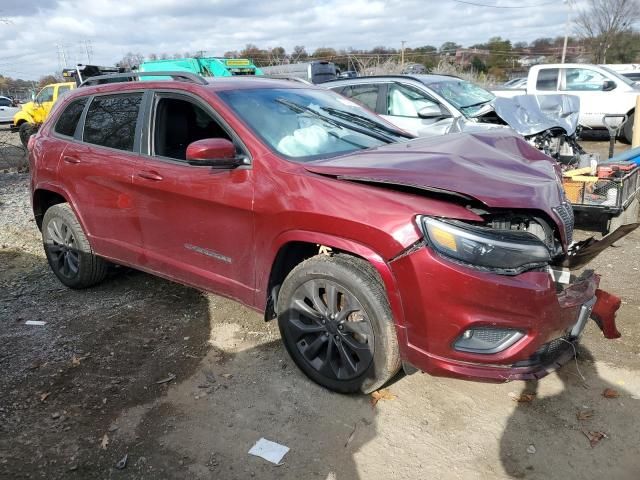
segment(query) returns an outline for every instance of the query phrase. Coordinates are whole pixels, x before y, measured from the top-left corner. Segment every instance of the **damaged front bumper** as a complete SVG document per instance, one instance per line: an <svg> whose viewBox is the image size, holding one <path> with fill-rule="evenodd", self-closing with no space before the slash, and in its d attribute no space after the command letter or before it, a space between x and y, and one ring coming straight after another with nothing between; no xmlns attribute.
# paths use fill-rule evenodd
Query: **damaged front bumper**
<svg viewBox="0 0 640 480"><path fill-rule="evenodd" d="M607 338L617 338L619 334L615 327L615 314L620 305L620 299L598 289L599 276L587 270L579 279L565 271L559 276L553 272L540 270L528 272L515 276L504 276L472 270L440 258L427 248L423 248L391 263L401 292L412 291L416 294L404 298L419 298L420 302L403 302L406 324L397 326L402 343L403 360L421 370L436 375L488 381L501 381L540 378L569 361L575 354L575 344L590 318L594 318ZM459 349L460 341L467 333L482 331L485 338L491 338L491 332L519 332L515 342L503 342L504 348L488 349L484 352Z"/></svg>

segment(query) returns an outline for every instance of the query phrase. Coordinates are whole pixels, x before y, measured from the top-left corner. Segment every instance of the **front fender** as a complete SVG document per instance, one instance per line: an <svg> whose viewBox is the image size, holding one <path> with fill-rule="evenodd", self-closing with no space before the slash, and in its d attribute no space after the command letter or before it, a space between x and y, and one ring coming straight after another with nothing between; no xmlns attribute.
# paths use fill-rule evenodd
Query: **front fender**
<svg viewBox="0 0 640 480"><path fill-rule="evenodd" d="M13 125L16 127L25 122L32 124L36 124L35 120L32 115L31 116L28 112L21 110L14 115L13 120Z"/></svg>
<svg viewBox="0 0 640 480"><path fill-rule="evenodd" d="M257 292L266 292L270 269L273 264L278 253L285 244L292 242L300 242L313 243L350 253L365 259L375 268L383 281L396 327L399 336L404 333L404 316L401 299L394 276L390 268L381 255L368 246L352 240L329 234L300 230L290 230L279 235L272 244L269 254L269 262L264 274L260 280L261 285Z"/></svg>

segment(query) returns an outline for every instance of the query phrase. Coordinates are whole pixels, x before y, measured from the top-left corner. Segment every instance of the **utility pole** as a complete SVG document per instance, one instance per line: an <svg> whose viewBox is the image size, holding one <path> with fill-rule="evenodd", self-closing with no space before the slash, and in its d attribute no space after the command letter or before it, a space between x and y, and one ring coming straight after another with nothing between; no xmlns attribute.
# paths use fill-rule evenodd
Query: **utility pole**
<svg viewBox="0 0 640 480"><path fill-rule="evenodd" d="M402 40L404 41L401 41L401 67L404 67L404 59L405 47L406 41Z"/></svg>
<svg viewBox="0 0 640 480"><path fill-rule="evenodd" d="M566 54L568 39L570 25L571 3L572 0L564 0L567 5L567 18L565 26L565 32L563 48L562 55L561 63L564 64L565 62Z"/></svg>

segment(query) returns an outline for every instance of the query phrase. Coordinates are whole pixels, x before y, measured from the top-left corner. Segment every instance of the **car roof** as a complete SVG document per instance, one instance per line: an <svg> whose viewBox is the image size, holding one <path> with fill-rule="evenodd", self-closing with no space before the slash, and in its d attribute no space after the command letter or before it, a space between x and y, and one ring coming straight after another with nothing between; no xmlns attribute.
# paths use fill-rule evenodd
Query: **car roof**
<svg viewBox="0 0 640 480"><path fill-rule="evenodd" d="M414 80L426 85L446 81L461 80L460 78L452 75L432 74L412 74L410 75L386 75L366 76L354 78L331 80L322 84L330 88L332 84L336 86L357 83L366 83L372 80L382 81L389 80Z"/></svg>

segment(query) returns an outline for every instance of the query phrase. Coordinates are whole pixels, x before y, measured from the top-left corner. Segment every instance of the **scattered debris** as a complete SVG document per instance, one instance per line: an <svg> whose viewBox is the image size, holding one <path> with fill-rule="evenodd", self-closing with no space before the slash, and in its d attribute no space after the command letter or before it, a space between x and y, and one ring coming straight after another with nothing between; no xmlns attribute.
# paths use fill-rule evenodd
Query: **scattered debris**
<svg viewBox="0 0 640 480"><path fill-rule="evenodd" d="M45 392L41 394L40 395L40 400L41 402L45 402L47 398L48 398L51 393L52 392Z"/></svg>
<svg viewBox="0 0 640 480"><path fill-rule="evenodd" d="M536 447L532 444L530 444L527 448L527 453L531 454L535 454L537 450L536 451Z"/></svg>
<svg viewBox="0 0 640 480"><path fill-rule="evenodd" d="M25 323L25 325L38 326L42 326L46 325L47 322L45 321L27 320Z"/></svg>
<svg viewBox="0 0 640 480"><path fill-rule="evenodd" d="M346 449L353 439L355 435L357 427L357 423L355 423L352 430L345 443L344 447L345 447Z"/></svg>
<svg viewBox="0 0 640 480"><path fill-rule="evenodd" d="M514 392L510 392L509 397L514 401L518 403L531 403L534 399L536 395L535 393L526 393L524 392L520 394L519 395Z"/></svg>
<svg viewBox="0 0 640 480"><path fill-rule="evenodd" d="M106 450L110 440L107 434L104 434L101 441L101 448L104 450Z"/></svg>
<svg viewBox="0 0 640 480"><path fill-rule="evenodd" d="M264 438L260 438L253 447L249 450L248 454L260 457L276 465L280 465L282 458L289 452L290 448L271 441Z"/></svg>
<svg viewBox="0 0 640 480"><path fill-rule="evenodd" d="M598 431L584 431L583 429L582 433L589 439L590 444L592 448L596 446L603 438L608 438L608 437L604 432Z"/></svg>
<svg viewBox="0 0 640 480"><path fill-rule="evenodd" d="M128 454L126 454L116 463L115 468L121 470L122 470L127 467Z"/></svg>
<svg viewBox="0 0 640 480"><path fill-rule="evenodd" d="M620 395L618 391L614 389L611 388L607 388L603 391L602 395L606 398L612 399L614 398L618 398Z"/></svg>
<svg viewBox="0 0 640 480"><path fill-rule="evenodd" d="M579 411L576 416L578 420L586 420L592 418L594 414L594 410L586 410L582 411Z"/></svg>
<svg viewBox="0 0 640 480"><path fill-rule="evenodd" d="M233 376L233 374L227 373L223 374L222 373L222 377L224 377L226 379L231 379Z"/></svg>
<svg viewBox="0 0 640 480"><path fill-rule="evenodd" d="M176 375L172 373L169 373L169 375L167 377L160 380L156 381L156 384L162 384L170 382L176 379Z"/></svg>
<svg viewBox="0 0 640 480"><path fill-rule="evenodd" d="M397 398L397 396L393 394L386 389L382 389L377 391L376 391L371 394L371 404L374 408L378 402L378 401L383 400L393 400Z"/></svg>
<svg viewBox="0 0 640 480"><path fill-rule="evenodd" d="M74 354L72 356L71 362L73 367L79 366L83 360L87 359L90 355L90 354L84 355L86 356L81 356L79 357Z"/></svg>
<svg viewBox="0 0 640 480"><path fill-rule="evenodd" d="M54 419L58 419L60 417L60 413L56 412L54 412L51 414L51 418Z"/></svg>

